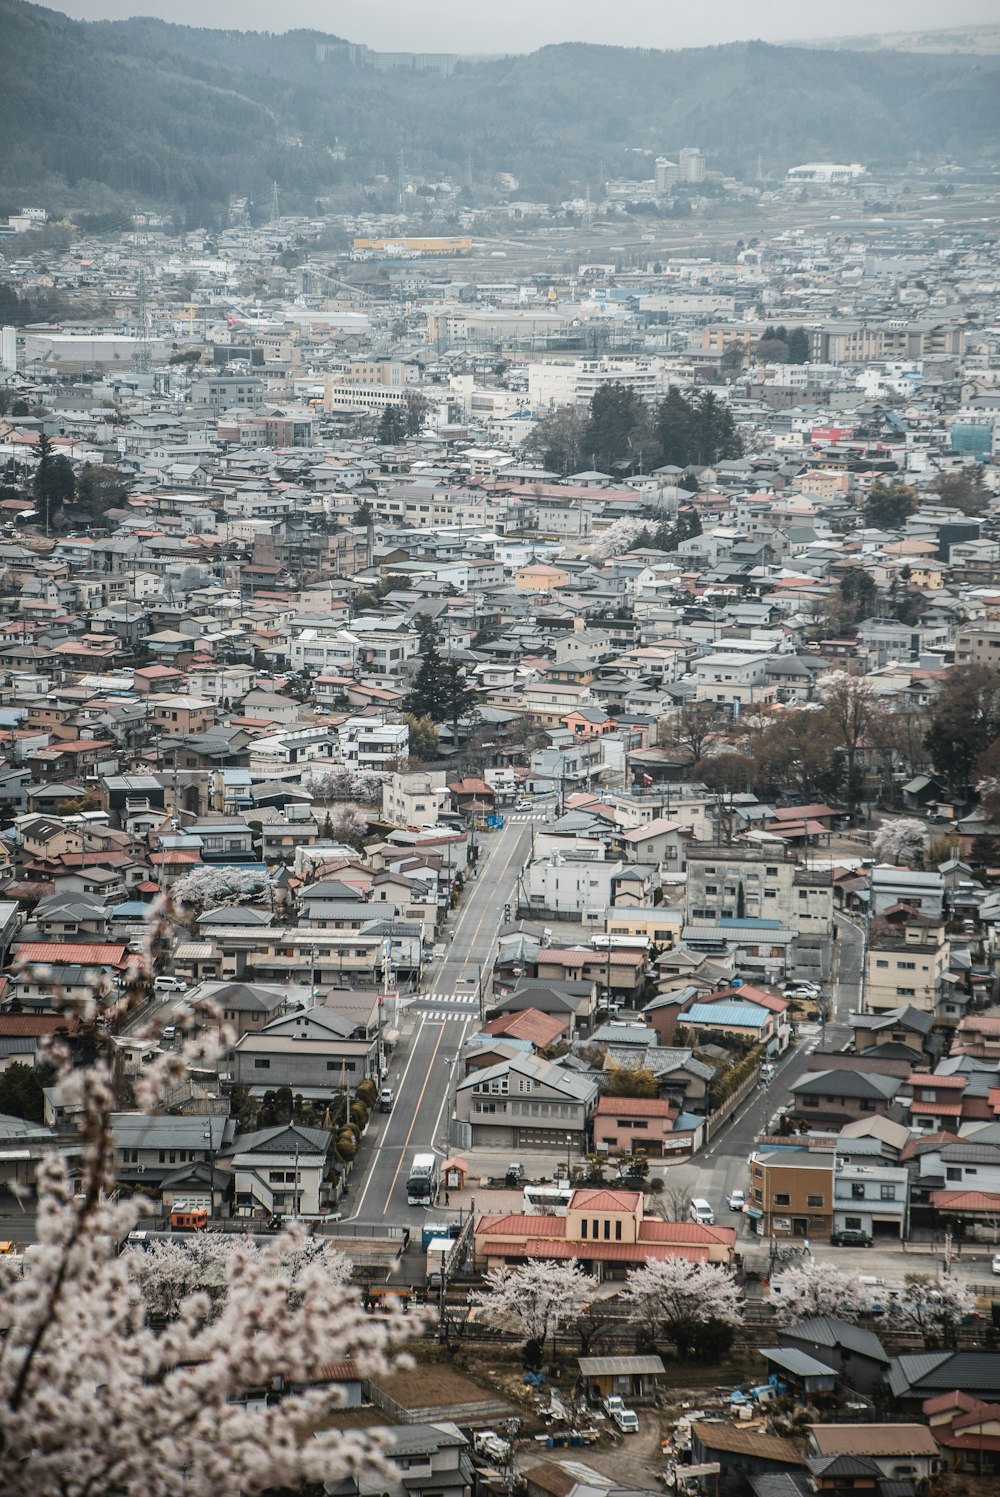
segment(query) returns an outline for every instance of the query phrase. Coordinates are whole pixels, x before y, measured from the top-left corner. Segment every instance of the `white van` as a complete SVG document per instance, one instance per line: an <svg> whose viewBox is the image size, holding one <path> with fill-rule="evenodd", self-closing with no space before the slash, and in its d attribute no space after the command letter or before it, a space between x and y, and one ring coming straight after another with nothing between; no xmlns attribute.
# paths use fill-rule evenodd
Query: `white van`
<svg viewBox="0 0 1000 1497"><path fill-rule="evenodd" d="M689 1215L691 1220L700 1225L715 1225L714 1211L708 1201L703 1198L693 1198L690 1204Z"/></svg>

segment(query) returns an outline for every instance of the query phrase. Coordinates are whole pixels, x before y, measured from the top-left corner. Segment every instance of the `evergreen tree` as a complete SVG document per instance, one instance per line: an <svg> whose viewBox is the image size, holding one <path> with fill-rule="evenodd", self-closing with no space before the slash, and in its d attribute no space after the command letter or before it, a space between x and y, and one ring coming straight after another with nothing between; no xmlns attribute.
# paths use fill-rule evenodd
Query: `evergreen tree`
<svg viewBox="0 0 1000 1497"><path fill-rule="evenodd" d="M71 462L62 454L53 454L51 439L43 432L39 444L39 460L33 479L33 493L35 504L47 534L52 526L59 511L67 501L72 501L75 491L75 478Z"/></svg>
<svg viewBox="0 0 1000 1497"><path fill-rule="evenodd" d="M898 481L887 484L878 481L872 485L866 498L864 512L866 523L877 528L892 529L901 527L909 514L913 513L917 506L915 488Z"/></svg>
<svg viewBox="0 0 1000 1497"><path fill-rule="evenodd" d="M428 637L420 654L421 662L404 705L405 711L416 716L429 715L436 724L447 719L449 713L449 705L445 691L444 679L445 663L442 659L435 638Z"/></svg>
<svg viewBox="0 0 1000 1497"><path fill-rule="evenodd" d="M789 332L786 340L789 354L789 362L799 365L810 363L810 341L805 329L800 326L793 329Z"/></svg>
<svg viewBox="0 0 1000 1497"><path fill-rule="evenodd" d="M407 418L405 409L399 406L392 405L385 407L380 418L377 430L377 441L383 445L397 445L401 443L406 433Z"/></svg>
<svg viewBox="0 0 1000 1497"><path fill-rule="evenodd" d="M620 464L626 464L634 471L655 467L660 458L660 444L647 407L637 392L619 384L609 383L601 386L592 397L588 422L584 437L584 450L598 470L609 472Z"/></svg>

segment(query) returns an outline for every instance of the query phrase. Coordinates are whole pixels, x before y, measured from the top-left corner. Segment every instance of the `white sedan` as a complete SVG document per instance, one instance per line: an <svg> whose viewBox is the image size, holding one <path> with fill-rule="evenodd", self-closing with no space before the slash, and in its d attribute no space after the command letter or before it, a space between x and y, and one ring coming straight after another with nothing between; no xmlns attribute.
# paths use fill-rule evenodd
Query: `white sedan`
<svg viewBox="0 0 1000 1497"><path fill-rule="evenodd" d="M728 1205L731 1210L741 1212L745 1209L746 1201L745 1192L740 1189L735 1189L728 1195Z"/></svg>
<svg viewBox="0 0 1000 1497"><path fill-rule="evenodd" d="M1000 1275L1000 1253L995 1253L992 1258L991 1266L993 1275Z"/></svg>

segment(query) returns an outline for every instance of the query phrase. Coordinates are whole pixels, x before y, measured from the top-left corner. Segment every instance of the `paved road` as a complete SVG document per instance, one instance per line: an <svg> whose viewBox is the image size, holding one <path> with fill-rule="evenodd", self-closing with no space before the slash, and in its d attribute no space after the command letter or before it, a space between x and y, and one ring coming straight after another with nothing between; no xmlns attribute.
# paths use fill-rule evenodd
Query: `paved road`
<svg viewBox="0 0 1000 1497"><path fill-rule="evenodd" d="M413 1153L434 1148L442 1159L447 1155L447 1122L457 1059L466 1036L478 1026L485 982L492 961L505 903L514 903L516 882L531 842L531 823L509 821L502 831L483 838L478 875L467 880L460 907L453 915L447 956L428 970L421 993L405 1001L404 1031L388 1082L397 1094L391 1114L374 1116L363 1148L372 1155L363 1183L356 1186L357 1197L351 1217L362 1223L384 1222L419 1227L425 1213L406 1204L406 1173Z"/></svg>
<svg viewBox="0 0 1000 1497"><path fill-rule="evenodd" d="M852 1037L847 1015L859 1002L862 962L863 934L857 925L843 917L836 916L838 937L834 947L830 1019L826 1025L802 1025L797 1043L779 1063L771 1083L759 1087L739 1109L733 1121L692 1162L665 1170L667 1189L705 1198L715 1207L718 1221L741 1225L741 1234L751 1234L750 1220L731 1216L724 1204L728 1193L735 1188L748 1189L747 1161L755 1140L788 1100L788 1087L806 1072L814 1049L837 1050L845 1048Z"/></svg>
<svg viewBox="0 0 1000 1497"><path fill-rule="evenodd" d="M460 907L452 916L445 959L426 968L421 995L414 999L410 1006L417 1009L472 1008L477 1015L480 1011L480 972L484 982L494 955L496 940L506 902L516 909L516 884L523 864L530 851L534 821L508 821L502 831L482 836L478 875L467 879Z"/></svg>

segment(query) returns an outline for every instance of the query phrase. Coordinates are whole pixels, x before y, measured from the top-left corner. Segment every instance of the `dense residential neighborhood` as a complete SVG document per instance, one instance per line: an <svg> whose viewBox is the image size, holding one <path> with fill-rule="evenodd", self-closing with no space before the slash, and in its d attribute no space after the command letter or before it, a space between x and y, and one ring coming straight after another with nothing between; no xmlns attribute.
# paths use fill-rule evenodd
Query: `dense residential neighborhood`
<svg viewBox="0 0 1000 1497"><path fill-rule="evenodd" d="M174 232L152 208L117 233L52 235L45 211L25 207L0 228L0 803L0 1264L23 1286L53 1249L44 1183L58 1173L66 1198L143 1214L100 1240L168 1358L196 1290L229 1324L244 1251L287 1296L312 1361L265 1379L247 1352L239 1417L314 1394L331 1405L297 1440L378 1428L385 1444L377 1488L359 1470L306 1491L579 1497L655 1490L776 1497L988 1493L1000 1468L1000 346L995 189L956 170L938 217L871 210L942 183L923 166L878 183L863 166L810 162L759 195L751 235L713 217L639 236L614 185L569 228L545 204L455 210L458 232L430 232L415 213L258 214L235 199L226 227ZM307 1320L321 1262L358 1317L405 1341L416 1366L364 1359L364 1336ZM714 183L698 146L657 161L648 200ZM19 1356L23 1326L0 1294L0 1329ZM101 1108L78 1079L100 1059L108 1084Z"/></svg>

